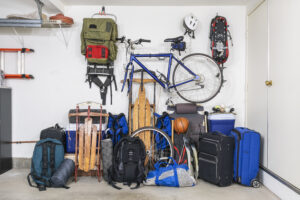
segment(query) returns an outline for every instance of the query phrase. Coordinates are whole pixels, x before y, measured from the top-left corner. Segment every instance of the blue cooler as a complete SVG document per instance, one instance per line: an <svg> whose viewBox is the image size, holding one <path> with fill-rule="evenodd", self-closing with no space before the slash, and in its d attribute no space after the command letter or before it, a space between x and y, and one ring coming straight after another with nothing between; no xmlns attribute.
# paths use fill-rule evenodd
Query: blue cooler
<svg viewBox="0 0 300 200"><path fill-rule="evenodd" d="M212 114L208 116L208 128L209 132L219 131L220 132L226 135L229 135L232 129L234 129L235 120L235 116L231 113L222 113L218 114Z"/></svg>
<svg viewBox="0 0 300 200"><path fill-rule="evenodd" d="M75 153L76 136L76 131L74 130L67 130L66 133L66 152L69 153Z"/></svg>
<svg viewBox="0 0 300 200"><path fill-rule="evenodd" d="M75 153L76 139L76 131L74 130L67 130L66 133L66 153ZM98 146L98 138L97 141L97 145L95 146ZM102 131L102 136L104 133L104 131Z"/></svg>

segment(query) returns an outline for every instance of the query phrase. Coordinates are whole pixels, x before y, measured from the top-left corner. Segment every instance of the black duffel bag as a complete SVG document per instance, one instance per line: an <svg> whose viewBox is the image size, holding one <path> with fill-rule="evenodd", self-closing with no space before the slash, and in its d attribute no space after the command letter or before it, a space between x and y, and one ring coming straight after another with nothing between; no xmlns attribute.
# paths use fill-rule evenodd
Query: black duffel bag
<svg viewBox="0 0 300 200"><path fill-rule="evenodd" d="M47 128L41 131L40 137L41 141L43 139L49 138L56 139L62 142L62 143L65 148L66 144L65 146L66 140L66 134L64 129L57 124L55 124L55 126Z"/></svg>
<svg viewBox="0 0 300 200"><path fill-rule="evenodd" d="M63 187L67 189L70 188L66 186L67 183L69 178L73 175L75 168L75 164L73 160L69 159L64 159L64 160L58 168L53 175L50 180L52 188L53 187Z"/></svg>

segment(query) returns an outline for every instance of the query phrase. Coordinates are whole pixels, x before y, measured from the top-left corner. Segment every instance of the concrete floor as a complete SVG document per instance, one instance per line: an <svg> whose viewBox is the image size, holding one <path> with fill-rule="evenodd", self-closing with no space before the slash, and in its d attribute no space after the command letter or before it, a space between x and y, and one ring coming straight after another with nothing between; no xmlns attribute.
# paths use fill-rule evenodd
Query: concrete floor
<svg viewBox="0 0 300 200"><path fill-rule="evenodd" d="M0 175L0 200L47 200L51 199L68 200L91 200L89 199L98 200L102 199L123 200L161 200L159 199L168 200L215 200L219 199L222 200L230 200L234 199L243 200L273 200L280 199L263 186L257 189L234 184L228 187L218 187L200 180L195 187L185 188L174 188L150 186L143 186L136 190L132 190L125 186L120 191L113 188L105 182L98 183L95 177L81 177L77 183L69 183L70 189L56 188L50 188L46 191L40 192L35 188L33 188L28 185L26 177L28 173L28 170L22 169L13 169L2 175Z"/></svg>

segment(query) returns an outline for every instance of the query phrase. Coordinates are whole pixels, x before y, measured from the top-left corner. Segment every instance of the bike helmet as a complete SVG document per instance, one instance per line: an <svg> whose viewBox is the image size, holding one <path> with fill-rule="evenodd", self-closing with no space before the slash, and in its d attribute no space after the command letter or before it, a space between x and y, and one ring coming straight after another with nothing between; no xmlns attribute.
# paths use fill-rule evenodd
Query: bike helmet
<svg viewBox="0 0 300 200"><path fill-rule="evenodd" d="M187 16L186 16L183 21L183 25L186 30L184 35L188 33L189 36L193 38L195 38L194 36L194 32L196 29L198 25L198 19L192 14Z"/></svg>

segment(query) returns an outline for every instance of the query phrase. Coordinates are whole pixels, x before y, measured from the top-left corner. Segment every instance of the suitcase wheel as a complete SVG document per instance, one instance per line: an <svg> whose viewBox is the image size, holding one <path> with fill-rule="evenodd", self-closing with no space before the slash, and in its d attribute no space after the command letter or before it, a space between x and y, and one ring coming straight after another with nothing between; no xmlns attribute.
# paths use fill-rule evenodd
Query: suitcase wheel
<svg viewBox="0 0 300 200"><path fill-rule="evenodd" d="M251 186L255 188L259 188L261 184L260 183L258 180L254 179L251 181Z"/></svg>

